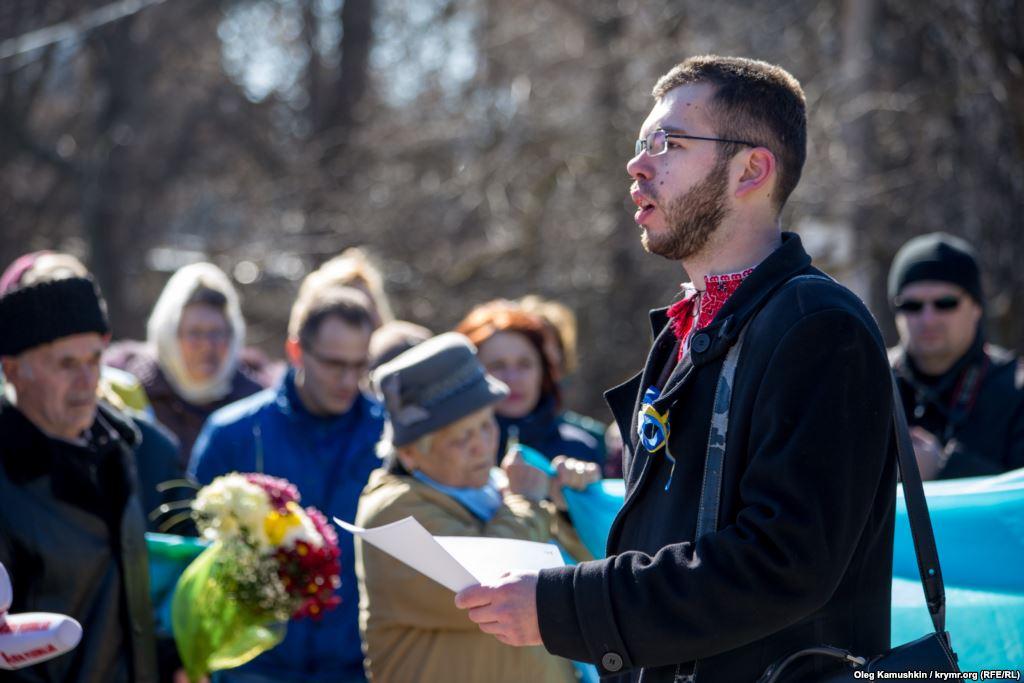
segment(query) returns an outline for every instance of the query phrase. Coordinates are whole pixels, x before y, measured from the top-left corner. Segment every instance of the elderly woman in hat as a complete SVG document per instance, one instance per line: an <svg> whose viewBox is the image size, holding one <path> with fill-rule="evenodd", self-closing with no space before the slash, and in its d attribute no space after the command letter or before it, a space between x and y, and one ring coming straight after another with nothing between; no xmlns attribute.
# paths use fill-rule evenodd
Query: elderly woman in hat
<svg viewBox="0 0 1024 683"><path fill-rule="evenodd" d="M572 531L546 499L553 482L544 473L524 463L519 455L509 455L502 463L503 476L492 470L499 439L493 406L508 395L507 386L487 374L476 357L473 345L461 334L447 333L419 344L378 369L373 378L388 407L391 435L381 444L386 465L373 473L360 501L356 522L363 527L376 527L412 516L432 534L498 537L545 542L555 537L573 553L585 553ZM356 542L356 571L360 584L360 620L368 676L375 681L529 681L533 683L574 681L571 662L552 656L541 647L512 648L481 632L455 604L452 592L373 547Z"/></svg>

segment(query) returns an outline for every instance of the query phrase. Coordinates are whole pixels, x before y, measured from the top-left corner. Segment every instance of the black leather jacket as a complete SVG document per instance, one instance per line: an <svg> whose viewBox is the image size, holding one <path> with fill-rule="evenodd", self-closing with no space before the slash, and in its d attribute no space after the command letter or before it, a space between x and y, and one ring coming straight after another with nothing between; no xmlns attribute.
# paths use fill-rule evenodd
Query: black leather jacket
<svg viewBox="0 0 1024 683"><path fill-rule="evenodd" d="M139 434L125 417L102 404L84 446L49 438L6 400L0 402L0 559L11 576L14 598L10 612L48 611L71 615L83 625L82 641L74 650L47 662L3 675L3 679L30 682L68 681L104 683L126 681L145 683L157 681L145 540L145 520L136 488L134 450Z"/></svg>

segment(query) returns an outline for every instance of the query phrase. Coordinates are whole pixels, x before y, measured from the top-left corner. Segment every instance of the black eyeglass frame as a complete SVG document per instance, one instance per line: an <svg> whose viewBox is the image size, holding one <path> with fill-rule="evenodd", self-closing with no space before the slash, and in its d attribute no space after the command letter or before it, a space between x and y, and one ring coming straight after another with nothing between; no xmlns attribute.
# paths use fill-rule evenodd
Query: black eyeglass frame
<svg viewBox="0 0 1024 683"><path fill-rule="evenodd" d="M663 129L658 129L653 131L645 138L640 138L635 141L635 151L634 156L638 155L643 151L649 149L648 143L648 139L658 133L662 133L666 139L670 138L709 141L731 144L738 144L751 147L756 147L761 146L748 141L701 136L669 132ZM652 154L648 151L649 156L660 156L666 153L669 149L666 144L665 150L656 154Z"/></svg>

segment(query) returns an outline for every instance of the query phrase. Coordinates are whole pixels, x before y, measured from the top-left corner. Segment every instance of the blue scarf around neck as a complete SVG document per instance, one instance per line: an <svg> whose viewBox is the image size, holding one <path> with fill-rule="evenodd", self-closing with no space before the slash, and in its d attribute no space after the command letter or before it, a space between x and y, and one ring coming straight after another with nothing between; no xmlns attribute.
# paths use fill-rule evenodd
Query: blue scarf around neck
<svg viewBox="0 0 1024 683"><path fill-rule="evenodd" d="M472 514L483 522L489 522L502 504L502 497L492 474L485 486L477 488L467 487L455 487L443 485L418 470L413 472L412 476L418 480L456 500Z"/></svg>

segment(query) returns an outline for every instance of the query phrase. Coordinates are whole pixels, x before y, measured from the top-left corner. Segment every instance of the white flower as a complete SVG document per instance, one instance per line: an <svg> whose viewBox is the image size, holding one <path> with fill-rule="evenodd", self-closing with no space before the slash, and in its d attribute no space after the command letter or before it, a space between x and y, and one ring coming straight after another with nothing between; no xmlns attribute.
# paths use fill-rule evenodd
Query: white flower
<svg viewBox="0 0 1024 683"><path fill-rule="evenodd" d="M270 546L264 528L264 521L271 511L270 499L261 487L251 483L238 473L232 473L217 478L198 493L192 507L198 514L204 538L211 540L227 540L243 534L263 550Z"/></svg>

